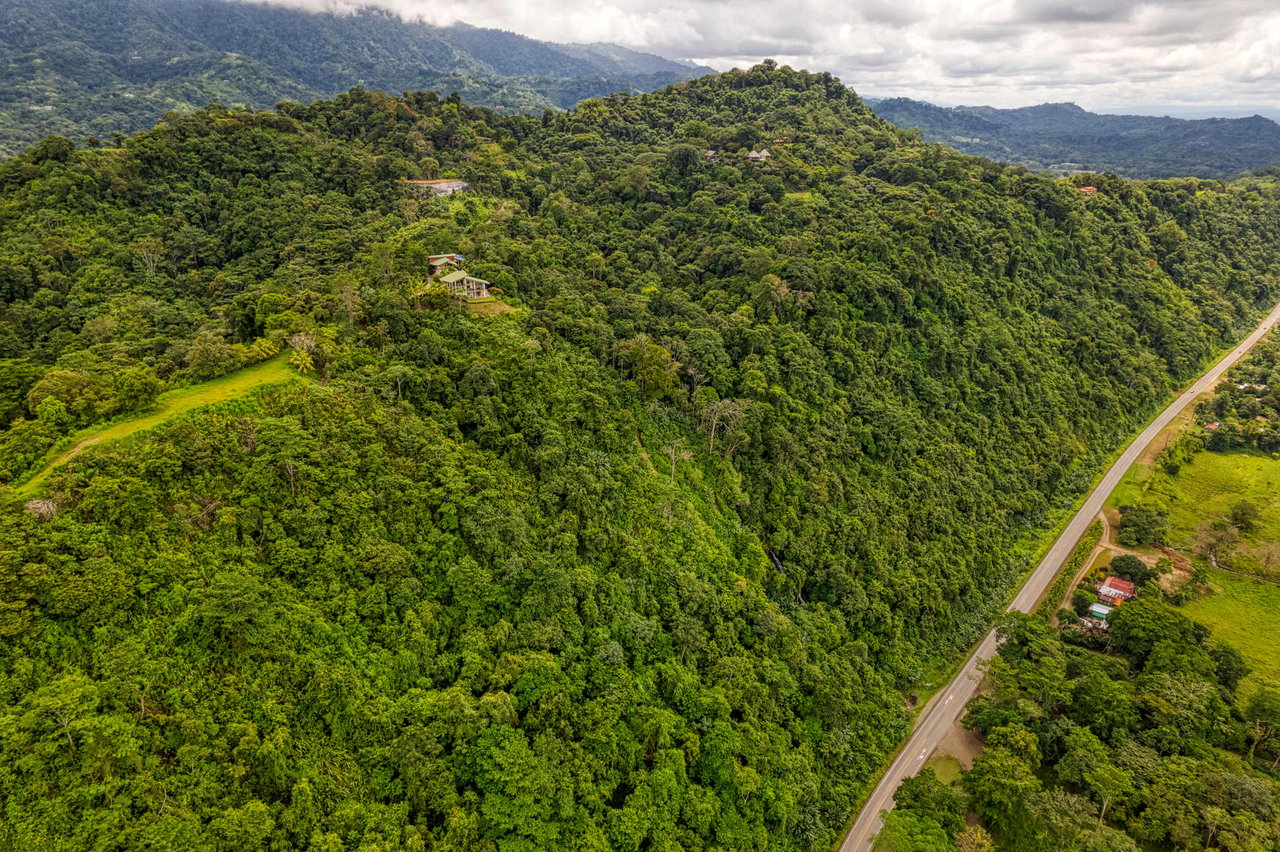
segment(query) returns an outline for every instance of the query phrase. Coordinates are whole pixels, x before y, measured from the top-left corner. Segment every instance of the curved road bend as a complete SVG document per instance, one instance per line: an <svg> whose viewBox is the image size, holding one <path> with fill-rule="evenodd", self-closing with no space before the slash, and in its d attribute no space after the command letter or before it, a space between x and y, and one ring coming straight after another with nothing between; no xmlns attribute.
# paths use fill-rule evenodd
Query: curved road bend
<svg viewBox="0 0 1280 852"><path fill-rule="evenodd" d="M995 654L996 642L994 631L990 631L948 685L931 699L918 717L911 735L869 797L839 848L839 852L863 852L871 848L870 840L881 828L881 811L893 808L893 795L902 780L918 772L958 718L979 685L978 665ZM1216 385L1224 373L1244 355L1280 318L1280 305L1277 305L1253 333L1180 395L1149 424L1118 457L1025 582L1008 609L1029 612L1044 594L1109 495L1143 451L1169 423L1200 394Z"/></svg>

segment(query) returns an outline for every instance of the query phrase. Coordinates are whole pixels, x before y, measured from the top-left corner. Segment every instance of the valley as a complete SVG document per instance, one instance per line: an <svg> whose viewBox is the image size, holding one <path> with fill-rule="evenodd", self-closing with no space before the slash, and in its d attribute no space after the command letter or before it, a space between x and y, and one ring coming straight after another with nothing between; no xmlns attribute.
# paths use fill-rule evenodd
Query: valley
<svg viewBox="0 0 1280 852"><path fill-rule="evenodd" d="M1249 171L1262 171L1280 163L1280 124L1261 115L1232 119L1212 118L1191 120L1148 115L1109 115L1089 112L1072 103L1049 103L1010 109L987 107L942 107L905 98L880 99L872 105L878 114L902 127L917 127L928 141L938 141L968 153L1052 173L1111 172L1139 178L1164 178L1188 176L1227 179Z"/></svg>

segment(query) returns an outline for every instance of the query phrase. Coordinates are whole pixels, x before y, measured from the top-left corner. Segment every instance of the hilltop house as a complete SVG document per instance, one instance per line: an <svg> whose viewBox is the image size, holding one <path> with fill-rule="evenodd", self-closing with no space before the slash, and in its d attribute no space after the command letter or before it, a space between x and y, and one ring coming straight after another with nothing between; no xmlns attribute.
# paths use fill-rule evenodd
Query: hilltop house
<svg viewBox="0 0 1280 852"><path fill-rule="evenodd" d="M447 286L453 295L472 300L489 297L489 282L482 279L471 276L463 270L459 269L442 276L438 280Z"/></svg>
<svg viewBox="0 0 1280 852"><path fill-rule="evenodd" d="M439 274L446 269L460 269L464 258L462 255L456 254L433 255L428 258L429 275L433 277Z"/></svg>
<svg viewBox="0 0 1280 852"><path fill-rule="evenodd" d="M401 182L421 195L431 194L437 196L447 196L468 190L470 187L468 183L457 179L432 179L430 180L406 180Z"/></svg>
<svg viewBox="0 0 1280 852"><path fill-rule="evenodd" d="M471 275L461 268L465 256L455 253L432 255L428 257L428 283L440 283L448 288L452 296L469 300L483 299L490 297L489 282Z"/></svg>
<svg viewBox="0 0 1280 852"><path fill-rule="evenodd" d="M762 149L758 151L752 150L746 155L747 161L755 163L767 161L772 156L768 149Z"/></svg>
<svg viewBox="0 0 1280 852"><path fill-rule="evenodd" d="M1097 187L1093 186L1082 186L1078 188L1082 194L1089 195L1095 195L1098 191Z"/></svg>
<svg viewBox="0 0 1280 852"><path fill-rule="evenodd" d="M1136 590L1133 583L1124 579L1112 576L1103 581L1098 588L1098 596L1102 603L1113 606L1131 599L1135 596Z"/></svg>

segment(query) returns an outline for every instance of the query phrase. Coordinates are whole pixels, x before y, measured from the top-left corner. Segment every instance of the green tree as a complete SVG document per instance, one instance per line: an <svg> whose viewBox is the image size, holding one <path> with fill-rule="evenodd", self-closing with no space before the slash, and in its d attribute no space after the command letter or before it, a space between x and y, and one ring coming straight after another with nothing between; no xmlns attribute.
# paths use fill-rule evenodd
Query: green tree
<svg viewBox="0 0 1280 852"><path fill-rule="evenodd" d="M1227 513L1227 520L1240 531L1246 533L1252 531L1261 515L1261 510L1257 505L1247 500L1239 500L1232 504Z"/></svg>
<svg viewBox="0 0 1280 852"><path fill-rule="evenodd" d="M894 795L895 806L900 810L915 811L932 819L943 828L948 836L954 836L964 825L965 806L954 790L940 781L932 769L926 767L914 776L903 780Z"/></svg>
<svg viewBox="0 0 1280 852"><path fill-rule="evenodd" d="M27 395L43 371L36 365L31 363L26 359L0 359L0 426L6 427L16 418L22 415L26 409Z"/></svg>
<svg viewBox="0 0 1280 852"><path fill-rule="evenodd" d="M154 405L164 385L151 368L139 366L123 370L114 377L115 411L128 413L146 410Z"/></svg>
<svg viewBox="0 0 1280 852"><path fill-rule="evenodd" d="M1074 612L1080 616L1084 616L1088 614L1090 607L1097 603L1099 599L1095 593L1086 589L1076 588L1072 594L1072 607Z"/></svg>
<svg viewBox="0 0 1280 852"><path fill-rule="evenodd" d="M622 358L636 382L643 400L654 400L671 395L679 385L678 372L680 364L672 358L671 353L664 348L655 344L645 335L640 335L621 345Z"/></svg>
<svg viewBox="0 0 1280 852"><path fill-rule="evenodd" d="M1138 598L1116 609L1110 618L1112 639L1116 647L1133 658L1144 661L1158 642L1168 641L1176 645L1195 647L1199 645L1205 634L1203 629L1177 611L1154 599Z"/></svg>
<svg viewBox="0 0 1280 852"><path fill-rule="evenodd" d="M233 348L221 338L210 334L199 334L187 353L188 369L193 377L205 380L226 374L239 366L239 361Z"/></svg>
<svg viewBox="0 0 1280 852"><path fill-rule="evenodd" d="M972 825L964 828L956 837L956 845L958 852L995 852L996 845L994 841L983 827L976 825Z"/></svg>
<svg viewBox="0 0 1280 852"><path fill-rule="evenodd" d="M975 810L989 824L1000 831L1013 830L1026 823L1028 802L1042 789L1041 782L1034 774L1030 765L1023 759L1004 748L986 748L974 761L973 767L963 777L964 788L971 796Z"/></svg>
<svg viewBox="0 0 1280 852"><path fill-rule="evenodd" d="M1108 566L1109 573L1113 575L1132 582L1136 586L1141 586L1158 577L1157 572L1148 566L1140 559L1127 553L1114 558Z"/></svg>
<svg viewBox="0 0 1280 852"><path fill-rule="evenodd" d="M1121 506L1121 518L1119 526L1118 539L1122 545L1133 547L1147 546L1163 543L1168 531L1168 511L1162 507L1138 505Z"/></svg>
<svg viewBox="0 0 1280 852"><path fill-rule="evenodd" d="M955 846L951 841L946 832L936 821L915 811L902 811L894 809L885 813L882 830L874 837L872 847L877 852L954 852Z"/></svg>
<svg viewBox="0 0 1280 852"><path fill-rule="evenodd" d="M1099 827L1105 820L1107 811L1110 805L1131 792L1133 788L1132 774L1106 762L1101 762L1083 771L1083 779L1086 787L1102 807L1099 814Z"/></svg>
<svg viewBox="0 0 1280 852"><path fill-rule="evenodd" d="M1070 703L1070 716L1076 722L1087 727L1099 737L1114 743L1122 742L1131 732L1138 730L1141 721L1135 703L1135 691L1133 685L1125 680L1112 678L1103 670L1095 668L1073 682Z"/></svg>
<svg viewBox="0 0 1280 852"><path fill-rule="evenodd" d="M1269 687L1264 686L1255 691L1245 706L1243 714L1247 727L1249 739L1249 750L1248 754L1251 760L1259 748L1265 749L1275 743L1280 736L1280 693Z"/></svg>
<svg viewBox="0 0 1280 852"><path fill-rule="evenodd" d="M1234 647L1224 642L1216 641L1209 644L1208 653L1213 662L1217 679L1220 685L1230 694L1235 694L1239 684L1251 671L1240 652Z"/></svg>

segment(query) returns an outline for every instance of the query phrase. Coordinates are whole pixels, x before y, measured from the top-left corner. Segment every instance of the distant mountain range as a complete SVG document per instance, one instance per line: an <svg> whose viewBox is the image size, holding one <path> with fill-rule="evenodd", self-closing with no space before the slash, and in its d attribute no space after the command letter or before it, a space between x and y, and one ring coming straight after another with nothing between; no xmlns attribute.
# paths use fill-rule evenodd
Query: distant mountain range
<svg viewBox="0 0 1280 852"><path fill-rule="evenodd" d="M1280 124L1260 116L1233 119L1215 118L1191 120L1167 117L1096 114L1069 102L1010 109L981 106L942 107L905 98L866 101L879 116L899 126L919 128L926 140L941 142L967 153L1033 168L1062 171L1110 171L1134 177L1151 178L1179 176L1223 178L1280 164Z"/></svg>
<svg viewBox="0 0 1280 852"><path fill-rule="evenodd" d="M311 101L360 85L392 92L426 89L459 93L469 102L508 112L566 108L585 98L621 91L645 92L713 70L607 44L557 44L539 41L508 32L460 25L441 27L402 19L387 12L370 9L341 16L226 0L0 0L0 156L9 155L52 132L74 138L149 128L168 110L188 110L213 102L268 108L280 100Z"/></svg>
<svg viewBox="0 0 1280 852"><path fill-rule="evenodd" d="M188 111L212 103L267 108L282 100L307 102L361 86L392 92L431 89L507 113L571 107L582 100L619 91L648 92L713 70L610 44L559 44L540 41L509 32L463 25L435 26L371 8L348 14L316 13L238 0L0 0L0 158L53 133L77 139L149 128L170 110ZM867 101L882 118L962 151L1039 170L1110 171L1134 177L1198 176L1223 178L1280 164L1280 125L1264 117L1199 119L1095 114L1067 102L1004 110L990 107L943 107L904 98Z"/></svg>

